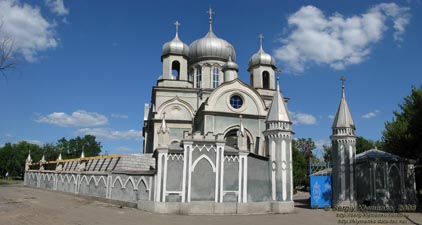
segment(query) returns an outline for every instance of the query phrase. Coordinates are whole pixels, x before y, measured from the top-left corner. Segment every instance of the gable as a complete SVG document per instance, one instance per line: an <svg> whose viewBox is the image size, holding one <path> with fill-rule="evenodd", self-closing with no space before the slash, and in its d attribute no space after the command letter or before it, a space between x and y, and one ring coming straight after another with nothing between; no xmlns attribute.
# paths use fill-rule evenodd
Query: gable
<svg viewBox="0 0 422 225"><path fill-rule="evenodd" d="M165 102L158 108L157 113L158 117L156 118L163 118L163 114L165 111L166 115L166 119L175 120L192 120L193 116L193 110L191 106L186 102L182 100L177 96Z"/></svg>
<svg viewBox="0 0 422 225"><path fill-rule="evenodd" d="M264 101L257 91L247 85L238 79L234 80L221 85L212 92L207 101L205 106L204 111L211 111L229 113L243 114L258 115L266 116L267 114L265 103ZM238 103L241 102L241 105L238 109L236 104L233 107L233 102L239 99L239 96L241 100L236 102Z"/></svg>

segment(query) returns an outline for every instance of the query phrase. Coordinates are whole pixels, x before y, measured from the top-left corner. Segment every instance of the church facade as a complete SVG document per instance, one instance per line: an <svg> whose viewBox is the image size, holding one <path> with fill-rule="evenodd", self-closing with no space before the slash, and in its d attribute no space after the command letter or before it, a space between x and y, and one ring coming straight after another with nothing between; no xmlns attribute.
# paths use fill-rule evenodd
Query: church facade
<svg viewBox="0 0 422 225"><path fill-rule="evenodd" d="M143 129L144 141L144 152L153 154L157 162L157 172L155 186L155 202L170 202L191 203L209 201L217 204L232 203L240 203L247 212L254 213L254 203L259 204L267 211L278 212L293 212L292 138L293 138L292 124L286 104L274 77L277 71L274 58L263 50L261 34L261 43L256 53L251 56L248 65L250 76L250 83L246 84L238 78L235 49L229 42L216 36L213 31L212 12L210 8L209 29L205 36L192 42L189 46L181 41L178 32L179 23L177 21L175 38L163 45L161 58L162 64L162 75L158 77L157 85L152 88L151 103L145 105L144 125Z"/></svg>

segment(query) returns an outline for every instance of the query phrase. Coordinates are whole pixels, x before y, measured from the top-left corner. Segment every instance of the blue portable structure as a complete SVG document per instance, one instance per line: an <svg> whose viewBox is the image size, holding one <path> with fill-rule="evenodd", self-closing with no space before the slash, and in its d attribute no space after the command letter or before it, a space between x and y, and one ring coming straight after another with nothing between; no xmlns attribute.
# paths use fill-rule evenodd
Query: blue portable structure
<svg viewBox="0 0 422 225"><path fill-rule="evenodd" d="M332 190L331 173L331 169L329 164L324 163L320 163L312 164L311 162L310 167L310 208L323 208L332 206Z"/></svg>

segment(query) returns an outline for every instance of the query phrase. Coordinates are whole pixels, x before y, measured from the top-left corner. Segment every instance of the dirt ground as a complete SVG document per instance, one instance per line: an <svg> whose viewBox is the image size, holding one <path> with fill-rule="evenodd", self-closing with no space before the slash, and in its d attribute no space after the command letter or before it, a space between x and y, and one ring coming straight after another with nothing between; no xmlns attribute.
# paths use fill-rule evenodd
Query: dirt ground
<svg viewBox="0 0 422 225"><path fill-rule="evenodd" d="M309 225L342 224L347 221L340 221L346 218L349 222L353 222L348 219L368 219L374 219L378 223L368 223L371 224L422 224L422 213L406 213L407 218L397 214L386 215L374 214L367 215L361 214L345 218L338 212L307 209L305 203L306 195L302 193L296 196L296 212L291 214L249 215L242 215L230 216L232 215L218 216L213 215L205 216L167 215L153 214L130 208L125 208L100 202L90 200L56 192L39 189L28 188L21 185L0 185L0 225L27 225L31 224L56 225L67 225L122 224L153 224L174 225L181 224L185 225L192 224L199 224L203 225L214 224L240 224L244 225L249 224L259 225L272 224L286 224L290 225L299 224ZM382 219L385 221L378 221Z"/></svg>

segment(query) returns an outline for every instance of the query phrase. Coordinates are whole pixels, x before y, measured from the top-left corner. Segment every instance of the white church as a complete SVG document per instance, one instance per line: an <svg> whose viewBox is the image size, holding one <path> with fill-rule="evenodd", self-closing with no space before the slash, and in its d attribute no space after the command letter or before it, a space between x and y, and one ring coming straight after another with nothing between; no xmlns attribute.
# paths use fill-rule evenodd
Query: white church
<svg viewBox="0 0 422 225"><path fill-rule="evenodd" d="M252 55L249 61L250 84L245 83L238 78L235 49L229 42L216 36L213 31L212 10L209 9L209 29L205 36L194 41L188 46L179 38L178 29L179 25L177 21L175 38L163 45L161 58L162 64L162 75L158 77L157 85L152 88L151 103L145 105L144 125L143 129L144 141L144 152L153 153L157 160L157 191L156 195L161 202L173 201L178 202L211 201L216 203L233 202L241 203L266 202L266 207L276 212L288 212L294 210L293 195L291 142L293 137L292 124L286 104L275 79L277 70L275 59L262 48L262 35L260 35L261 44L257 47L258 51Z"/></svg>

